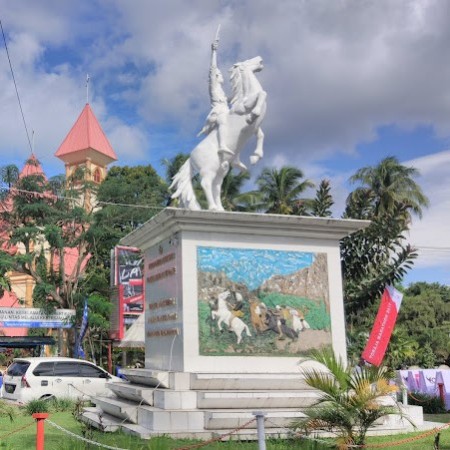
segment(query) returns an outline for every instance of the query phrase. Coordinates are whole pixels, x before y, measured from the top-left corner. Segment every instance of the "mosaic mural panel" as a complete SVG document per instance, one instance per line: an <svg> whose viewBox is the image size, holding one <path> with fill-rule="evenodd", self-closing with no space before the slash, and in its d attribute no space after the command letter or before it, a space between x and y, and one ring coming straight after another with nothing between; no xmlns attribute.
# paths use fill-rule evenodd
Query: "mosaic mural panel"
<svg viewBox="0 0 450 450"><path fill-rule="evenodd" d="M200 354L219 356L306 356L313 349L331 345L331 338L327 254L321 253L257 249L210 247L197 247L199 335Z"/></svg>

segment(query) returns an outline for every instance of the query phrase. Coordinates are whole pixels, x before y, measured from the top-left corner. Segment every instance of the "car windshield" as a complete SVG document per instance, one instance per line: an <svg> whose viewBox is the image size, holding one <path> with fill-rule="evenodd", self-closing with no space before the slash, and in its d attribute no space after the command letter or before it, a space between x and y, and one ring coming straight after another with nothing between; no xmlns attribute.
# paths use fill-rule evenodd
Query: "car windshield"
<svg viewBox="0 0 450 450"><path fill-rule="evenodd" d="M7 370L7 374L11 376L23 376L26 372L28 368L30 365L30 363L26 361L15 361L9 366Z"/></svg>

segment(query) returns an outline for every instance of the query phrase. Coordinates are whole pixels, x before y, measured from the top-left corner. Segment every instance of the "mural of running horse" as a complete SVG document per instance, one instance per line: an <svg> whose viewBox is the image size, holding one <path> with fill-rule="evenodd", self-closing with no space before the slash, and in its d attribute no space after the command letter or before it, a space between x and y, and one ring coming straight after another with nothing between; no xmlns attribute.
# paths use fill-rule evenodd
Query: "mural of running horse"
<svg viewBox="0 0 450 450"><path fill-rule="evenodd" d="M246 331L247 336L251 336L250 330L246 324L238 317L233 314L228 307L226 300L231 294L229 290L223 292L218 295L217 304L217 309L212 311L210 316L214 319L218 318L217 325L219 330L222 331L222 325L223 323L227 326L229 330L233 331L236 335L237 339L237 344L241 343L243 331Z"/></svg>
<svg viewBox="0 0 450 450"><path fill-rule="evenodd" d="M189 158L174 177L170 187L174 192L171 198L178 199L180 207L195 210L201 209L195 195L191 180L199 172L201 180L201 185L205 193L209 210L224 211L221 200L221 189L224 178L232 166L245 167L240 161L240 153L251 136L256 135L256 148L249 160L253 165L263 157L264 134L260 126L266 112L266 93L263 89L255 74L263 69L263 62L260 56L234 64L231 70L230 80L232 87L231 106L223 126L222 140L227 151L219 150L217 127L212 130L193 150Z"/></svg>

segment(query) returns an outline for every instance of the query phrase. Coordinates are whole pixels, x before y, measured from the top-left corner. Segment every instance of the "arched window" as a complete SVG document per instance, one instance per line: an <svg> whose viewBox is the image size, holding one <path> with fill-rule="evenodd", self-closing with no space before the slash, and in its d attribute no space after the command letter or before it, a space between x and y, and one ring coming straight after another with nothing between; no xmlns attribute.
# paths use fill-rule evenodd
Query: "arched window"
<svg viewBox="0 0 450 450"><path fill-rule="evenodd" d="M101 181L101 172L99 168L96 168L94 172L94 182L96 183L100 183Z"/></svg>

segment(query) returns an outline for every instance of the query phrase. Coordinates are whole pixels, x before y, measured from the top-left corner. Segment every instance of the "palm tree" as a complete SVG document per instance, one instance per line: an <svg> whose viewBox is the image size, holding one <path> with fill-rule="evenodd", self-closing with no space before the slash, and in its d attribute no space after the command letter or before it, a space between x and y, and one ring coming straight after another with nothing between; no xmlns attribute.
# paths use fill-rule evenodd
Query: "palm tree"
<svg viewBox="0 0 450 450"><path fill-rule="evenodd" d="M165 180L168 186L170 186L173 178L177 173L189 157L189 154L179 153L173 157L169 159L166 158L161 161L165 168ZM192 182L194 191L197 199L202 206L205 206L207 202L202 188L201 187L199 177L197 174L191 181ZM167 191L167 198L164 203L168 206L175 207L179 206L179 199L172 199L171 196L172 192Z"/></svg>
<svg viewBox="0 0 450 450"><path fill-rule="evenodd" d="M348 196L344 217L348 218L372 220L370 226L341 240L341 256L344 281L344 296L346 304L346 316L349 323L361 323L361 319L366 320L368 311L367 306L373 304L378 299L386 284L401 282L406 272L410 270L418 253L405 239L405 233L410 227L412 214L422 216L422 208L428 205L428 200L414 179L418 174L417 169L401 165L395 157L386 157L378 165L361 168L351 177L349 181L362 183Z"/></svg>
<svg viewBox="0 0 450 450"><path fill-rule="evenodd" d="M350 194L347 200L347 204L351 203L354 198L364 198L369 199L372 207L372 213L374 217L379 217L402 211L406 223L410 222L411 212L420 217L422 216L422 207L428 206L429 202L419 185L413 180L419 173L417 169L412 167L407 167L399 163L398 159L392 156L384 159L376 166L372 167L370 166L359 169L350 179L351 182L359 182L363 184Z"/></svg>
<svg viewBox="0 0 450 450"><path fill-rule="evenodd" d="M324 365L326 370L313 368L306 368L302 371L307 385L317 390L319 396L316 404L302 412L307 416L297 420L292 424L293 428L306 432L323 431L334 433L338 436L338 447L346 450L349 446L364 445L367 431L379 418L392 414L398 414L403 417L401 410L397 406L389 405L381 400L396 390L395 386L390 385L389 381L393 375L387 367L363 366L357 368L345 366L342 360L336 358L332 350L322 350L313 352L312 359Z"/></svg>
<svg viewBox="0 0 450 450"><path fill-rule="evenodd" d="M299 197L306 189L315 186L310 180L299 181L304 177L302 170L289 166L284 166L280 170L265 168L256 181L262 196L262 201L267 213L286 214L293 214L300 199Z"/></svg>
<svg viewBox="0 0 450 450"><path fill-rule="evenodd" d="M221 197L222 203L225 209L231 211L237 209L240 200L241 192L242 187L245 182L250 179L250 175L248 171L240 172L236 175L231 169L223 180L221 192Z"/></svg>
<svg viewBox="0 0 450 450"><path fill-rule="evenodd" d="M165 167L166 172L165 177L166 181L169 185L172 183L172 179L189 157L189 154L179 153L170 159L166 158L162 160L162 163Z"/></svg>
<svg viewBox="0 0 450 450"><path fill-rule="evenodd" d="M318 217L329 217L332 215L331 208L334 203L332 196L330 192L331 188L329 180L324 179L321 182L316 192L316 195L312 203L312 215Z"/></svg>
<svg viewBox="0 0 450 450"><path fill-rule="evenodd" d="M234 198L235 210L242 212L259 212L263 210L262 197L261 192L257 190L253 190L255 191L250 191L239 194L238 196Z"/></svg>

